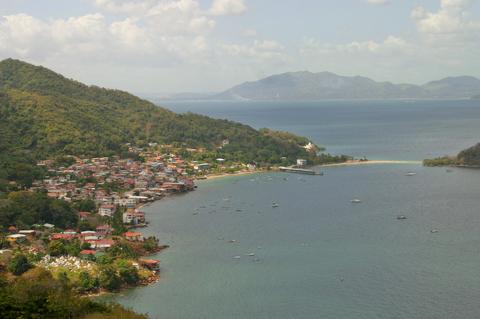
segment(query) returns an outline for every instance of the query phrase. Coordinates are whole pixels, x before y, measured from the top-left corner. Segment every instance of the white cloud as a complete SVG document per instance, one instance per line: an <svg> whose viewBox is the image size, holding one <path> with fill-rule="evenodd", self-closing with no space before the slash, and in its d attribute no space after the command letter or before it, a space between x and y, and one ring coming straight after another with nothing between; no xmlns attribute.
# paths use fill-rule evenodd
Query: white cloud
<svg viewBox="0 0 480 319"><path fill-rule="evenodd" d="M156 86L166 90L186 90L213 87L208 90L223 89L238 82L288 70L307 69L314 71L326 70L346 74L362 74L378 79L398 79L405 81L436 78L436 74L466 74L480 68L478 56L480 51L480 22L472 13L472 5L480 0L438 0L439 8L434 10L419 6L412 10L411 19L415 24L417 33L393 34L382 39L351 39L342 43L335 42L327 43L321 39L307 38L299 45L293 42L287 47L276 41L261 39L254 26L241 25L235 36L230 36L227 43L221 39L222 32L214 32L219 24L230 18L219 17L244 13L248 9L244 0L86 0L92 2L94 10L92 14L53 19L41 18L25 14L13 14L0 16L0 58L14 57L53 67L73 77L83 74L83 79L89 81L100 79L107 85L154 91ZM388 4L394 1L374 0L361 0L372 5ZM184 81L193 87L183 87Z"/></svg>
<svg viewBox="0 0 480 319"><path fill-rule="evenodd" d="M391 3L391 1L389 0L367 0L367 3L374 5L387 5Z"/></svg>
<svg viewBox="0 0 480 319"><path fill-rule="evenodd" d="M284 46L275 41L267 40L256 40L251 44L226 44L221 46L224 52L232 56L253 57L251 58L266 60L277 59L278 61L286 59L285 58Z"/></svg>
<svg viewBox="0 0 480 319"><path fill-rule="evenodd" d="M142 15L146 13L153 7L156 5L157 1L153 0L136 0L138 1L132 0L90 0L99 8L105 11L113 13L122 13L132 15Z"/></svg>
<svg viewBox="0 0 480 319"><path fill-rule="evenodd" d="M246 12L247 8L246 3L245 5L244 0L214 0L211 7L209 11L212 15L238 15L243 13Z"/></svg>
<svg viewBox="0 0 480 319"><path fill-rule="evenodd" d="M390 35L383 42L369 41L355 41L344 44L332 44L320 42L312 38L304 39L304 44L300 52L307 55L328 54L362 54L360 53L377 55L386 54L407 54L412 53L413 45L401 38Z"/></svg>
<svg viewBox="0 0 480 319"><path fill-rule="evenodd" d="M429 12L424 8L420 6L416 7L411 13L411 17L416 23L418 30L422 33L428 36L441 35L465 35L480 31L480 22L472 20L468 11L470 7L475 1L473 0L442 0L439 10L436 12Z"/></svg>
<svg viewBox="0 0 480 319"><path fill-rule="evenodd" d="M257 35L257 31L254 29L245 29L244 31L243 29L242 36L245 37L256 37Z"/></svg>

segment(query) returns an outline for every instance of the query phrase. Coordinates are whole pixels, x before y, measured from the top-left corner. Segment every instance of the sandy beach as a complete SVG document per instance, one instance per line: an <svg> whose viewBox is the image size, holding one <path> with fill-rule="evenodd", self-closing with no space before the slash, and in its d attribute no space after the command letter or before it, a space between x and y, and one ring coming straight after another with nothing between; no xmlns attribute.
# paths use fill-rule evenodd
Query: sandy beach
<svg viewBox="0 0 480 319"><path fill-rule="evenodd" d="M352 166L363 165L394 164L422 164L422 161L416 161L394 160L369 160L367 161L348 161L343 163L339 163L327 164L319 165L317 166L323 167Z"/></svg>
<svg viewBox="0 0 480 319"><path fill-rule="evenodd" d="M244 175L248 175L255 174L265 172L264 170L255 170L253 171L241 171L234 173L213 174L210 174L208 175L206 180L210 180L222 178L240 176Z"/></svg>
<svg viewBox="0 0 480 319"><path fill-rule="evenodd" d="M316 167L340 167L349 166L370 165L393 164L422 164L422 161L417 161L395 160L373 160L363 161L356 160L352 161L348 161L343 163L337 163L317 165ZM277 172L278 169L273 168L269 171L265 170L241 171L234 173L212 174L208 175L206 180L210 180L223 178L255 174L269 172Z"/></svg>

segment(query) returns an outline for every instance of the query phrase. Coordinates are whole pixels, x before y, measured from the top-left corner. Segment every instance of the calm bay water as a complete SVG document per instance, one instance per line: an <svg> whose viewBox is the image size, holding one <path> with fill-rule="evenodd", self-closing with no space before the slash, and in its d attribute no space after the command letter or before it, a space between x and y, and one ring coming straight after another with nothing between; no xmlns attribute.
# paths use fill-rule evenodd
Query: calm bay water
<svg viewBox="0 0 480 319"><path fill-rule="evenodd" d="M158 256L162 262L162 280L155 285L131 290L115 297L116 301L157 318L219 318L366 318L476 318L480 312L480 215L480 174L479 170L431 168L408 164L326 168L324 177L268 173L201 182L195 192L155 203L145 210L152 225L143 233L157 236L172 247ZM480 140L480 107L472 101L457 102L381 103L321 102L292 105L267 103L225 104L182 103L169 106L178 111L190 110L222 118L238 120L256 127L270 127L307 135L331 151L372 158L417 160L428 156L453 153ZM359 197L362 204L351 204L350 199ZM417 176L404 176L409 171L417 171ZM407 220L397 220L398 214L407 216ZM273 209L272 202L280 206Z"/></svg>
<svg viewBox="0 0 480 319"><path fill-rule="evenodd" d="M164 102L166 106L177 112L197 112L217 118L224 118L248 124L256 128L268 127L293 132L310 138L318 144L327 147L328 152L380 159L392 159L415 160L455 153L480 141L480 101L423 101L413 102L391 101L343 101L325 102L231 102Z"/></svg>

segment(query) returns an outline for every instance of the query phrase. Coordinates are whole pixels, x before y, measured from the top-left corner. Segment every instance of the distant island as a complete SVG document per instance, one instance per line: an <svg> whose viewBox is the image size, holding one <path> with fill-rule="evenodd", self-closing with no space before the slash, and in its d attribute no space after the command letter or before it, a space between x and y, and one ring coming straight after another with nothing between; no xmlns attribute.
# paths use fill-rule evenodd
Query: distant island
<svg viewBox="0 0 480 319"><path fill-rule="evenodd" d="M424 159L424 165L432 167L435 166L452 166L465 167L480 168L480 143L460 152L457 156L446 156L433 159Z"/></svg>
<svg viewBox="0 0 480 319"><path fill-rule="evenodd" d="M378 82L368 78L360 76L349 77L327 72L314 73L306 71L292 72L275 75L253 82L248 82L238 85L218 94L207 97L203 96L199 99L206 100L211 99L215 100L260 101L307 101L337 99L461 99L480 98L480 80L471 76L448 77L437 81L432 81L422 85L406 84L396 84L389 82ZM178 98L185 98L187 95L179 95Z"/></svg>

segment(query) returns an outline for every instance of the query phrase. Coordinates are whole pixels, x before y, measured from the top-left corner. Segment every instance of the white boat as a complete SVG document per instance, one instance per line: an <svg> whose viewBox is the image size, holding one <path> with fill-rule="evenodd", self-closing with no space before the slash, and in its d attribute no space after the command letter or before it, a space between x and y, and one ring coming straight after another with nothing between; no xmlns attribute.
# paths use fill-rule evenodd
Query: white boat
<svg viewBox="0 0 480 319"><path fill-rule="evenodd" d="M361 203L363 202L359 199L353 199L349 202L353 203L357 203L355 204Z"/></svg>
<svg viewBox="0 0 480 319"><path fill-rule="evenodd" d="M254 255L255 257L255 253L248 253L247 256L253 257Z"/></svg>
<svg viewBox="0 0 480 319"><path fill-rule="evenodd" d="M409 172L404 175L410 177L412 176L416 176L418 174L414 172Z"/></svg>
<svg viewBox="0 0 480 319"><path fill-rule="evenodd" d="M272 203L272 207L275 208L280 206L276 203Z"/></svg>
<svg viewBox="0 0 480 319"><path fill-rule="evenodd" d="M407 218L407 217L403 215L399 215L398 217L397 215L397 220L406 220Z"/></svg>
<svg viewBox="0 0 480 319"><path fill-rule="evenodd" d="M437 233L440 231L437 229L433 229L429 232L433 233Z"/></svg>
<svg viewBox="0 0 480 319"><path fill-rule="evenodd" d="M240 256L236 255L238 256L234 256L233 259L239 259L242 257Z"/></svg>

